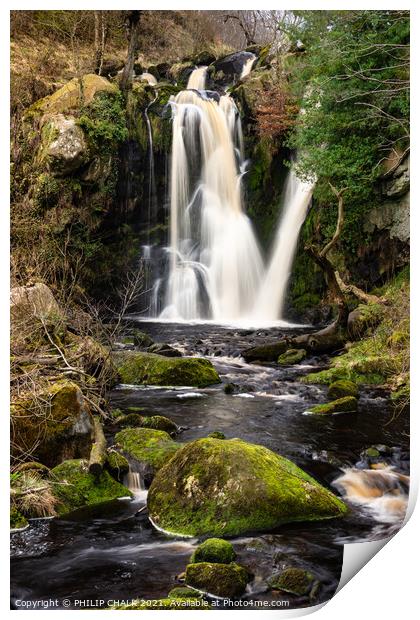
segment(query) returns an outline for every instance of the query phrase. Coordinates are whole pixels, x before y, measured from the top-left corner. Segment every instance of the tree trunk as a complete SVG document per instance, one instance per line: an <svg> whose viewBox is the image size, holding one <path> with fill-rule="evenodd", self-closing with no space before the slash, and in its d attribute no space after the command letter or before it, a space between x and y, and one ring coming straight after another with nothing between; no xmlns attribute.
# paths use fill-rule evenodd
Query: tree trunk
<svg viewBox="0 0 420 620"><path fill-rule="evenodd" d="M142 11L127 11L126 27L128 42L128 50L126 63L123 72L120 83L120 87L122 91L128 91L132 83L135 58L138 50L138 41L140 18Z"/></svg>
<svg viewBox="0 0 420 620"><path fill-rule="evenodd" d="M94 417L94 442L91 449L89 464L89 472L98 477L102 472L107 456L107 445L106 440L101 423L97 417Z"/></svg>

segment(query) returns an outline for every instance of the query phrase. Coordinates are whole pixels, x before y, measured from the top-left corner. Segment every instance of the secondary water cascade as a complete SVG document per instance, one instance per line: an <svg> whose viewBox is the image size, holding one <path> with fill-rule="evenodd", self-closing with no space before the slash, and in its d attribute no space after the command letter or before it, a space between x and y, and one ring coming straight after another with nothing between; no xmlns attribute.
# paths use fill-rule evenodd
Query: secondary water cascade
<svg viewBox="0 0 420 620"><path fill-rule="evenodd" d="M167 275L154 283L152 307L157 311L156 299L161 296L165 302L159 318L170 320L212 320L216 322L252 321L257 322L274 321L282 316L285 294L300 229L305 217L312 191L312 184L301 182L291 170L286 186L283 215L269 264L265 266L251 223L244 211L241 180L246 171L241 120L235 103L229 95L206 90L207 67L199 67L191 73L186 90L180 92L170 100L172 111L172 140L170 194L170 229L169 266ZM248 58L241 72L241 79L251 71L255 58Z"/></svg>

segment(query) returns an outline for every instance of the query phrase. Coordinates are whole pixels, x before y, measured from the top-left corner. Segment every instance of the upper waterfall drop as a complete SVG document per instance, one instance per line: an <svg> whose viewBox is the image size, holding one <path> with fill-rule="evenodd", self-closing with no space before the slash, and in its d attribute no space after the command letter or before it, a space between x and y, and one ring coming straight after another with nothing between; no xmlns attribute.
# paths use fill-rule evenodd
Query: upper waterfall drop
<svg viewBox="0 0 420 620"><path fill-rule="evenodd" d="M182 91L171 101L173 121L172 155L171 159L170 266L165 298L166 306L161 314L162 318L181 319L211 319L222 321L240 319L250 311L263 275L263 262L251 224L242 207L240 166L243 147L239 115L234 101L226 94L214 99L201 89L206 80L206 67L199 67L191 75L187 86L195 88Z"/></svg>
<svg viewBox="0 0 420 620"><path fill-rule="evenodd" d="M189 77L187 85L187 89L204 90L206 86L207 74L207 66L201 66L192 71Z"/></svg>

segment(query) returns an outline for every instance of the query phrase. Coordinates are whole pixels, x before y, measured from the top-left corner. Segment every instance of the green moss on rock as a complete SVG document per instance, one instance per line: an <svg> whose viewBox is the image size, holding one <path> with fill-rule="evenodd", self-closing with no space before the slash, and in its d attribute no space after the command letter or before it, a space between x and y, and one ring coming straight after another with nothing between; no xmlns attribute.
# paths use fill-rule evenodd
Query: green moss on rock
<svg viewBox="0 0 420 620"><path fill-rule="evenodd" d="M167 432L146 428L128 428L119 432L115 437L118 447L131 457L150 466L153 472L157 471L166 464L179 449L181 445L171 439Z"/></svg>
<svg viewBox="0 0 420 620"><path fill-rule="evenodd" d="M131 496L131 492L121 484L112 478L108 472L104 470L97 478L88 472L87 461L79 460L69 460L62 463L51 470L51 484L54 495L58 501L56 511L60 516L64 516L82 507L95 505L114 500L120 497L127 497Z"/></svg>
<svg viewBox="0 0 420 620"><path fill-rule="evenodd" d="M186 569L186 575L185 580L186 584L190 586L206 593L225 598L235 598L239 597L245 592L246 586L250 578L248 571L240 565L233 563L228 564L220 563L199 562L201 563L189 564Z"/></svg>
<svg viewBox="0 0 420 620"><path fill-rule="evenodd" d="M358 397L358 389L357 385L353 382L348 380L341 380L333 382L329 387L328 390L328 397L333 400L339 399L347 396Z"/></svg>
<svg viewBox="0 0 420 620"><path fill-rule="evenodd" d="M273 362L278 360L279 356L286 352L288 346L286 340L279 340L281 341L269 343L250 348L242 352L242 355L247 362L260 361L264 361Z"/></svg>
<svg viewBox="0 0 420 620"><path fill-rule="evenodd" d="M107 455L106 466L109 471L114 478L120 481L122 481L124 475L128 473L129 469L129 464L126 458L116 450L109 449Z"/></svg>
<svg viewBox="0 0 420 620"><path fill-rule="evenodd" d="M144 416L141 425L141 427L164 431L172 435L178 433L178 427L173 421L168 418L164 416L157 415L155 416Z"/></svg>
<svg viewBox="0 0 420 620"><path fill-rule="evenodd" d="M207 562L212 562L228 564L234 561L236 557L236 554L231 543L225 540L216 538L209 538L196 548L191 557L190 563Z"/></svg>
<svg viewBox="0 0 420 620"><path fill-rule="evenodd" d="M211 438L220 439L224 439L226 438L225 434L219 431L214 431L210 433L209 432L208 437Z"/></svg>
<svg viewBox="0 0 420 620"><path fill-rule="evenodd" d="M209 360L200 358L170 358L152 353L136 352L127 351L116 354L115 361L122 383L137 385L146 384L150 385L203 387L220 382L219 376L214 367Z"/></svg>
<svg viewBox="0 0 420 620"><path fill-rule="evenodd" d="M168 594L168 598L173 599L179 599L192 598L197 599L202 598L202 595L198 592L190 588L186 587L174 587Z"/></svg>
<svg viewBox="0 0 420 620"><path fill-rule="evenodd" d="M149 515L157 526L172 533L192 535L234 536L253 531L266 531L288 522L318 520L343 516L347 511L345 504L290 461L261 446L248 443L238 439L224 440L205 438L190 443L178 450L169 463L161 469L155 477L148 494Z"/></svg>
<svg viewBox="0 0 420 620"><path fill-rule="evenodd" d="M309 411L312 414L318 414L327 415L336 413L351 412L357 412L357 399L351 396L347 396L342 398L337 399L328 403L316 405L310 408Z"/></svg>
<svg viewBox="0 0 420 620"><path fill-rule="evenodd" d="M10 510L10 530L21 529L28 527L28 522L25 516L21 514L15 506L12 506Z"/></svg>
<svg viewBox="0 0 420 620"><path fill-rule="evenodd" d="M282 366L286 366L296 364L301 362L306 356L306 349L289 349L277 358L277 363Z"/></svg>
<svg viewBox="0 0 420 620"><path fill-rule="evenodd" d="M315 580L314 576L309 572L299 568L286 568L281 574L280 576L273 578L270 582L272 589L278 590L299 596L303 596L309 592Z"/></svg>

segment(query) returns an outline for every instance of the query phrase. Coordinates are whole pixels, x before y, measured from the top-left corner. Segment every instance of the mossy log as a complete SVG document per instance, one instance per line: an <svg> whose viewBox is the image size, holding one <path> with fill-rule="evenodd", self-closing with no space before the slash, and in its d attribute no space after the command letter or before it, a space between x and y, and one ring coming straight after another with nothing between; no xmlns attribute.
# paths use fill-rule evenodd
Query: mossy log
<svg viewBox="0 0 420 620"><path fill-rule="evenodd" d="M102 473L107 457L107 445L106 440L101 423L96 416L94 419L94 438L95 440L92 446L89 462L89 472L97 477Z"/></svg>

